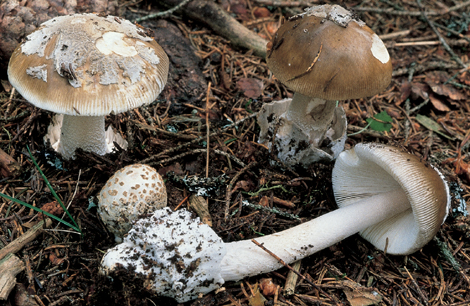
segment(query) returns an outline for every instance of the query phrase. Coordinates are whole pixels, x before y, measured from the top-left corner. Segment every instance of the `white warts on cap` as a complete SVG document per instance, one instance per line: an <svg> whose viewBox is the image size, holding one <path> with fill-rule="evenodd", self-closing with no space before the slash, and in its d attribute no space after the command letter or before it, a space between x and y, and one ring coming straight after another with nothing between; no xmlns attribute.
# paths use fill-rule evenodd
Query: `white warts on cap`
<svg viewBox="0 0 470 306"><path fill-rule="evenodd" d="M386 64L390 59L389 53L388 52L382 40L374 33L372 36L372 42L371 51L374 57L376 58L384 64Z"/></svg>
<svg viewBox="0 0 470 306"><path fill-rule="evenodd" d="M26 69L26 73L31 76L31 77L40 79L44 81L45 82L47 82L47 65L45 64L43 65L34 67L30 67Z"/></svg>
<svg viewBox="0 0 470 306"><path fill-rule="evenodd" d="M133 56L137 54L135 47L128 44L123 40L126 36L125 34L116 32L108 32L103 34L101 38L97 39L96 44L97 49L103 54L108 55L114 53L125 57L129 56Z"/></svg>
<svg viewBox="0 0 470 306"><path fill-rule="evenodd" d="M305 9L305 13L299 15L305 15L309 16L313 16L326 19L331 21L340 26L345 27L353 20L360 26L364 26L366 24L359 19L353 18L353 14L350 11L339 5L320 5L316 6L313 6Z"/></svg>

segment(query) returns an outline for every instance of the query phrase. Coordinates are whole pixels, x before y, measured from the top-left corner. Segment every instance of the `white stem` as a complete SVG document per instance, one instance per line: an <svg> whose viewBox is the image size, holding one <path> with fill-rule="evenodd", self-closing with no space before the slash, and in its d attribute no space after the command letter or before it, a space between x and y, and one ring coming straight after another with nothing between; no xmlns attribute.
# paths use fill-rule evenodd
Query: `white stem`
<svg viewBox="0 0 470 306"><path fill-rule="evenodd" d="M336 105L335 101L330 101L318 98L314 98L303 95L299 93L295 93L286 114L287 119L296 124L305 134L309 135L309 138L316 143L321 143L326 132L330 127L334 118Z"/></svg>
<svg viewBox="0 0 470 306"><path fill-rule="evenodd" d="M393 191L375 195L354 204L344 207L292 228L278 233L256 238L255 240L260 243L288 264L308 256L332 245L354 234L395 215L411 208L406 195L401 188ZM226 243L227 253L221 262L221 276L226 281L232 281L239 280L245 277L252 276L276 270L283 266L278 261L250 240Z"/></svg>
<svg viewBox="0 0 470 306"><path fill-rule="evenodd" d="M64 115L62 124L60 140L58 151L65 159L74 159L74 153L77 148L81 148L86 151L92 152L102 155L107 154L107 149L105 129L105 116L76 116Z"/></svg>

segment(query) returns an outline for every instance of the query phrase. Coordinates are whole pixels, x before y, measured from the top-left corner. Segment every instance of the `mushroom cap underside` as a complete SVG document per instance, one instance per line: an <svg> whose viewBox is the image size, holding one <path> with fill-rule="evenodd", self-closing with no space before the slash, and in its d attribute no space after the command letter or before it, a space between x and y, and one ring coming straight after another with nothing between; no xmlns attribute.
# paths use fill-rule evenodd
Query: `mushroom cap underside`
<svg viewBox="0 0 470 306"><path fill-rule="evenodd" d="M333 170L333 186L336 201L339 207L350 205L375 194L387 192L401 188L405 193L410 204L410 209L391 217L360 232L361 236L378 248L384 250L391 254L410 254L420 249L435 236L441 225L445 220L450 202L449 189L441 174L434 168L417 157L392 146L372 143L358 144L353 149L340 153Z"/></svg>

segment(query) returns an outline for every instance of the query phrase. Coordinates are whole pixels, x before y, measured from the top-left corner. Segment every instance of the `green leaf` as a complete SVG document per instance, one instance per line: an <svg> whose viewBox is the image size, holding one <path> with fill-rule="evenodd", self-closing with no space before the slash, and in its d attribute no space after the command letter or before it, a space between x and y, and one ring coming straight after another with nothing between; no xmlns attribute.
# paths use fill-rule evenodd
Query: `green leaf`
<svg viewBox="0 0 470 306"><path fill-rule="evenodd" d="M366 120L372 130L381 132L385 131L389 132L392 127L391 123L393 120L387 113L386 111L382 111L382 112L375 115L371 118L367 118Z"/></svg>
<svg viewBox="0 0 470 306"><path fill-rule="evenodd" d="M415 118L419 123L428 129L448 139L453 140L454 138L447 135L442 132L442 127L436 122L432 119L426 116L418 114Z"/></svg>

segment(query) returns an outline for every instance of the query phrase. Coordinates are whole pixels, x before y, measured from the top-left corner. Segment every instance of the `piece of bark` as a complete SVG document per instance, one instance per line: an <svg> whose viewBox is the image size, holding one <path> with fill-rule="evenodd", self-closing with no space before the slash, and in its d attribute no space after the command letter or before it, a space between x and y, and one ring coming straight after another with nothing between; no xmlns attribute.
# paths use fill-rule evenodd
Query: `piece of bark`
<svg viewBox="0 0 470 306"><path fill-rule="evenodd" d="M189 201L189 207L195 211L200 218L203 223L208 225L212 228L212 221L211 216L208 210L207 203L206 199L204 197L195 195L193 195L195 194L191 195L188 201Z"/></svg>
<svg viewBox="0 0 470 306"><path fill-rule="evenodd" d="M143 21L141 25L152 30L155 35L155 39L160 46L164 49L170 60L169 77L166 85L159 98L163 100L172 101L172 106L170 110L170 115L176 113L181 115L182 111L180 108L186 108L183 103L188 103L198 106L202 106L200 96L206 93L207 89L207 82L200 67L203 67L202 60L196 55L195 50L188 38L186 38L179 28L173 22L161 19L157 21L153 20ZM132 16L125 16L126 18L133 19Z"/></svg>
<svg viewBox="0 0 470 306"><path fill-rule="evenodd" d="M16 284L16 275L25 269L25 265L18 257L11 253L10 253L4 257L6 258L0 260L0 300L6 300L12 290Z"/></svg>
<svg viewBox="0 0 470 306"><path fill-rule="evenodd" d="M26 244L34 240L42 231L43 227L50 227L52 223L52 220L48 218L48 219L41 221L37 224L31 228L25 233L10 243L0 250L0 260L8 254L11 253L15 253L22 249Z"/></svg>
<svg viewBox="0 0 470 306"><path fill-rule="evenodd" d="M237 21L218 5L214 1L198 0L190 2L182 7L180 10L187 16L192 19L206 24L218 34L230 40L233 45L239 47L253 50L255 55L265 58L266 56L266 40L247 28ZM183 1L181 0L167 0L163 3L168 7L175 7Z"/></svg>
<svg viewBox="0 0 470 306"><path fill-rule="evenodd" d="M10 56L19 43L42 23L54 17L70 14L81 13L104 13L114 15L119 15L119 7L116 0L38 0L30 1L4 0L0 5L0 78L6 78L6 72Z"/></svg>
<svg viewBox="0 0 470 306"><path fill-rule="evenodd" d="M21 165L7 153L0 149L0 177L14 177L20 174L21 172Z"/></svg>

